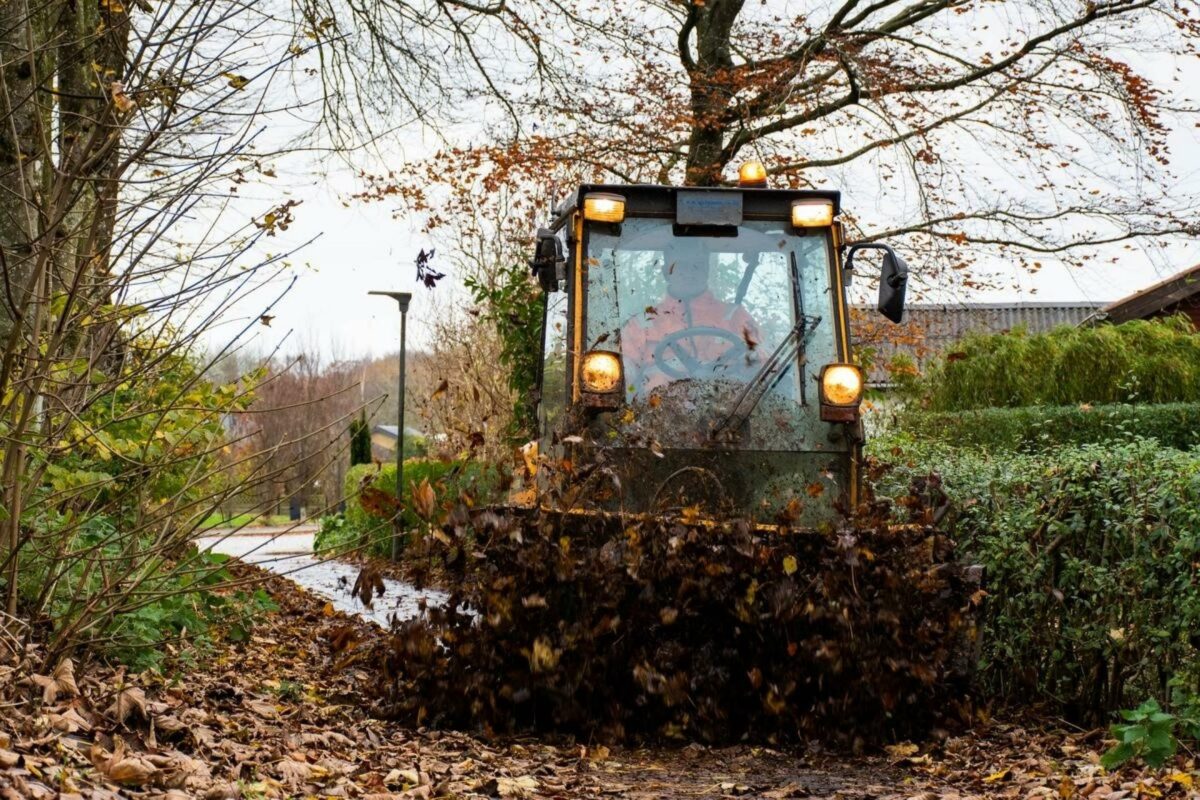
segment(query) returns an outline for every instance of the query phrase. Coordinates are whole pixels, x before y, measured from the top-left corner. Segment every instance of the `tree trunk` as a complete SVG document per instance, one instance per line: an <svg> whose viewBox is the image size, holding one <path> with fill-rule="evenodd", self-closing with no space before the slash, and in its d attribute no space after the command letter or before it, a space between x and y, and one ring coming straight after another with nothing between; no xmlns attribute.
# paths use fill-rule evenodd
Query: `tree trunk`
<svg viewBox="0 0 1200 800"><path fill-rule="evenodd" d="M732 27L743 7L745 0L711 0L694 8L696 45L695 63L689 70L689 85L692 117L686 166L686 183L690 185L716 185L721 182L728 157L722 153L729 125L724 116L734 92L734 66L730 52Z"/></svg>
<svg viewBox="0 0 1200 800"><path fill-rule="evenodd" d="M45 93L53 67L44 48L43 23L48 12L41 4L35 11L26 0L9 0L0 4L0 260L0 341L7 342L15 323L25 317L23 295L30 286L34 262L34 245L39 223L39 197L48 153L43 124Z"/></svg>

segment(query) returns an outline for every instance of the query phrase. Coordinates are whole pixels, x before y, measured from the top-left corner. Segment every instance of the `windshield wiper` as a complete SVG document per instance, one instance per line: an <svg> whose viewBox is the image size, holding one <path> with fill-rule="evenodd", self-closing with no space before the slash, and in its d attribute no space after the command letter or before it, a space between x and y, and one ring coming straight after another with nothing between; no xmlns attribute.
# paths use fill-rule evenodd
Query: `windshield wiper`
<svg viewBox="0 0 1200 800"><path fill-rule="evenodd" d="M796 360L797 356L803 357L812 334L820 323L821 317L802 314L796 323L738 395L731 410L710 433L710 439L717 440L728 430L739 430L764 396L775 387Z"/></svg>
<svg viewBox="0 0 1200 800"><path fill-rule="evenodd" d="M807 315L805 307L803 289L795 251L789 254L789 263L794 295L795 311L797 322L739 394L730 411L711 432L710 438L716 440L729 430L740 430L763 397L776 386L791 365L800 357L800 392L801 404L805 405L804 365L803 360L809 339L821 321L821 317Z"/></svg>

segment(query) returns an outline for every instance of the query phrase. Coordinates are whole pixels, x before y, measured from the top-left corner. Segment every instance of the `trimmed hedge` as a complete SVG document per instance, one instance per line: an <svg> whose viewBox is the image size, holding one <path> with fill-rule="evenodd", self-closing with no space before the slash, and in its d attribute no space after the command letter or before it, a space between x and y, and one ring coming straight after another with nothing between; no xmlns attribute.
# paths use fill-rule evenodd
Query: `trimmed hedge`
<svg viewBox="0 0 1200 800"><path fill-rule="evenodd" d="M412 510L412 489L427 479L433 488L438 503L448 500L457 501L465 492L477 503L489 498L500 484L499 473L495 467L477 462L440 460L425 458L410 458L405 461L402 521L405 530L414 530L422 522ZM395 499L396 464L382 464L355 465L347 472L344 487L346 501L345 526L371 552L383 555L390 553L388 544L391 533L391 516L384 509L364 506L364 490L375 490L383 493L389 498Z"/></svg>
<svg viewBox="0 0 1200 800"><path fill-rule="evenodd" d="M944 354L913 387L923 407L933 412L983 408L1081 404L1200 402L1200 337L1186 317L1179 317L1086 327L1063 326L1042 334L1030 334L1021 329L1002 334L969 335Z"/></svg>
<svg viewBox="0 0 1200 800"><path fill-rule="evenodd" d="M1162 446L1185 450L1200 445L1200 403L1174 403L1153 405L1053 406L1014 408L995 408L939 413L913 411L902 413L898 426L917 439L942 441L950 445L1018 450L1032 450L1103 441L1129 441L1136 438L1154 439Z"/></svg>
<svg viewBox="0 0 1200 800"><path fill-rule="evenodd" d="M896 464L877 481L880 494L903 495L912 481L925 479L930 495L946 494L953 507L946 520L963 556L985 567L985 597L979 680L988 695L1022 704L1039 703L1077 719L1097 722L1107 713L1161 693L1173 677L1193 687L1200 678L1200 450L1180 451L1150 440L1065 446L1036 453L992 453L897 436L875 442L874 449Z"/></svg>

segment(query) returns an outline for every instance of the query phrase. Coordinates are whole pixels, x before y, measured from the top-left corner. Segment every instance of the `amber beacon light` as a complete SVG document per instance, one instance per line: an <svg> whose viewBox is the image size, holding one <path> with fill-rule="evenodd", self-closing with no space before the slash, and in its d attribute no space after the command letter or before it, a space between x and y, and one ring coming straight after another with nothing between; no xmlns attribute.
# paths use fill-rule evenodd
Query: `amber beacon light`
<svg viewBox="0 0 1200 800"><path fill-rule="evenodd" d="M767 173L763 164L755 159L744 163L739 167L738 186L748 188L765 188L767 184Z"/></svg>

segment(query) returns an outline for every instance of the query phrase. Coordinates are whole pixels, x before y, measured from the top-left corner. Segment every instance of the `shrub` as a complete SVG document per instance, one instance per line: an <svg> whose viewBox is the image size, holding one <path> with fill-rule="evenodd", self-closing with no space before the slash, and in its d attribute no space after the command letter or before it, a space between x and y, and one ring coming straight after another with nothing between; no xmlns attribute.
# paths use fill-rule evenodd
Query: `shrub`
<svg viewBox="0 0 1200 800"><path fill-rule="evenodd" d="M1044 703L1076 718L1098 721L1104 713L1159 693L1172 678L1194 682L1200 672L1200 451L1178 451L1148 440L1066 446L1038 453L989 453L897 436L874 446L897 465L879 479L880 493L899 493L921 475L953 501L955 510L947 519L964 555L985 567L987 598L984 615L980 679L984 688L995 697Z"/></svg>
<svg viewBox="0 0 1200 800"><path fill-rule="evenodd" d="M372 445L369 425L364 411L359 418L351 421L349 426L350 440L350 465L370 464L372 460Z"/></svg>
<svg viewBox="0 0 1200 800"><path fill-rule="evenodd" d="M911 389L928 411L955 411L978 408L1081 404L1200 402L1200 340L1187 317L1082 327L1062 326L1046 333L1030 334L1020 329L1005 334L969 335L939 359Z"/></svg>
<svg viewBox="0 0 1200 800"><path fill-rule="evenodd" d="M313 551L318 554L339 554L355 549L361 544L362 538L360 532L354 529L347 521L343 513L322 516L318 522L318 529L314 536Z"/></svg>
<svg viewBox="0 0 1200 800"><path fill-rule="evenodd" d="M354 540L358 546L379 555L390 555L391 521L395 507L396 464L379 465L357 465L349 470L345 479L346 510L344 514L345 526L348 530L343 536L344 541ZM410 531L422 525L422 520L413 510L412 489L427 481L434 490L435 501L443 504L455 501L465 492L475 503L489 498L499 485L499 473L496 468L477 462L455 461L415 458L405 460L402 523L404 530Z"/></svg>
<svg viewBox="0 0 1200 800"><path fill-rule="evenodd" d="M1127 441L1137 438L1155 439L1163 446L1184 449L1200 445L1200 403L1173 403L1152 405L1058 406L977 409L954 412L904 412L898 425L917 439L941 441L951 445L1015 450L1029 450L1104 441Z"/></svg>

